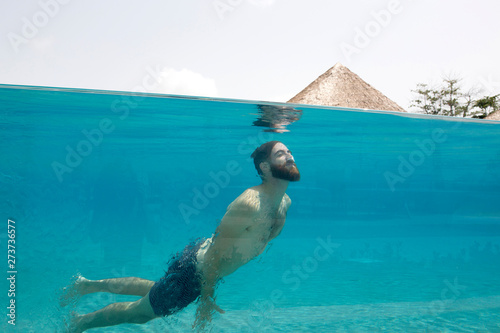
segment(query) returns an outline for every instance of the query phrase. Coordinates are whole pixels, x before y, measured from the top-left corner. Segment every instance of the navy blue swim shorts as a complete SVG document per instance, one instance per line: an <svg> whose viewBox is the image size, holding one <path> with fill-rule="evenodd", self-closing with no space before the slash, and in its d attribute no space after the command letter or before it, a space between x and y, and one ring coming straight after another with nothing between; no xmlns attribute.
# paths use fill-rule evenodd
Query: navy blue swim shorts
<svg viewBox="0 0 500 333"><path fill-rule="evenodd" d="M167 271L163 277L153 285L149 293L149 300L155 314L159 316L165 316L170 315L182 309L198 298L201 293L201 283L200 276L196 269L197 260L196 257L197 252L205 239L202 239L186 246L182 252L173 257Z"/></svg>

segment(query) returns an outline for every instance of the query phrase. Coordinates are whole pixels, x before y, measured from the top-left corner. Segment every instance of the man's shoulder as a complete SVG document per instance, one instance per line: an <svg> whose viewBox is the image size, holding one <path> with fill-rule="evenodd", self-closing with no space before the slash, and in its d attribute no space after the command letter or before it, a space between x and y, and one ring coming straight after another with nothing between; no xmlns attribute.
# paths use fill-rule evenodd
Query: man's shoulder
<svg viewBox="0 0 500 333"><path fill-rule="evenodd" d="M228 208L228 210L230 209L250 211L258 211L260 208L260 192L255 188L250 188L246 190L232 202Z"/></svg>

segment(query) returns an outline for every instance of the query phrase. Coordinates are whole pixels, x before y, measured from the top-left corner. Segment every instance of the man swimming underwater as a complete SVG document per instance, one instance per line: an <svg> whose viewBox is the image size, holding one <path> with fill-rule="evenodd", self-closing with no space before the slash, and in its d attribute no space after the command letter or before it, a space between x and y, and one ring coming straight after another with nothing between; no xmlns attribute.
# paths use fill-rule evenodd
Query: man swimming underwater
<svg viewBox="0 0 500 333"><path fill-rule="evenodd" d="M70 332L82 332L88 329L128 323L142 324L156 318L173 314L199 298L194 328L202 329L210 322L214 311L225 312L216 305L214 298L216 286L220 279L232 273L242 266L262 253L269 242L280 234L285 222L287 210L292 202L285 192L290 181L300 181L300 174L290 150L281 142L271 141L260 146L252 154L255 166L262 180L262 184L247 189L231 203L212 237L187 246L181 254L171 263L165 275L157 282L134 277L118 278L102 280L89 280L82 277L78 278L73 286L72 290L80 295L98 292L110 292L129 295L141 296L142 298L134 302L115 303L95 312L84 315L78 315L73 318L70 328Z"/></svg>

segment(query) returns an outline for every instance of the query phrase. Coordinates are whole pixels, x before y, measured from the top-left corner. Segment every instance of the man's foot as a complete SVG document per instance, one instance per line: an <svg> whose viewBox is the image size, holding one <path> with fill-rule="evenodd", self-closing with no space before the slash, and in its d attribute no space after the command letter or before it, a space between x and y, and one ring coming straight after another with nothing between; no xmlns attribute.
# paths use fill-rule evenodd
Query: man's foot
<svg viewBox="0 0 500 333"><path fill-rule="evenodd" d="M76 275L74 281L68 286L63 288L61 297L59 301L61 308L66 306L74 301L78 300L79 297L88 293L88 288L89 280L80 275Z"/></svg>
<svg viewBox="0 0 500 333"><path fill-rule="evenodd" d="M81 323L84 316L73 312L71 315L69 326L67 326L67 332L70 333L79 333L83 332L83 329L81 327Z"/></svg>

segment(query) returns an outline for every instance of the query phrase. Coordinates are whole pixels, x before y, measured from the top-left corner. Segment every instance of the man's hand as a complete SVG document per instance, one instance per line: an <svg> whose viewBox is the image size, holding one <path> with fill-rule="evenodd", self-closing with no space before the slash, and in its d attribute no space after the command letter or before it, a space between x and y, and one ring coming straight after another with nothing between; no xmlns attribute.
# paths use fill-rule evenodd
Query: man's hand
<svg viewBox="0 0 500 333"><path fill-rule="evenodd" d="M216 311L220 313L225 313L225 311L220 308L215 302L215 300L210 296L202 297L199 302L200 302L197 309L196 314L196 318L192 328L200 331L205 329L206 325L211 321L213 313Z"/></svg>

